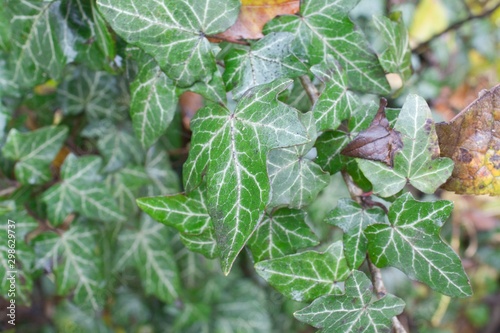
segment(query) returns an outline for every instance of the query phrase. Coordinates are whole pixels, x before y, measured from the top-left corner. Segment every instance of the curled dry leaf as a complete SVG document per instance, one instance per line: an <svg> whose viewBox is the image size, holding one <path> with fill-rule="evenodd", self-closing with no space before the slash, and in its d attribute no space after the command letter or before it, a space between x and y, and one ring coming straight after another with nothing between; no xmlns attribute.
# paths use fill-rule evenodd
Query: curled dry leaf
<svg viewBox="0 0 500 333"><path fill-rule="evenodd" d="M500 195L500 84L490 89L480 93L480 97L462 111L449 122L436 124L436 129L438 136L441 155L452 158L455 164L452 175L442 187L447 190L462 194L479 194Z"/></svg>
<svg viewBox="0 0 500 333"><path fill-rule="evenodd" d="M293 14L299 11L300 0L242 0L240 12L237 21L227 30L214 36L213 41L224 40L232 42L237 42L244 39L259 39L263 37L262 30L263 26L270 20L278 15Z"/></svg>
<svg viewBox="0 0 500 333"><path fill-rule="evenodd" d="M381 98L379 110L369 127L365 130L359 133L341 152L343 155L353 157L383 162L392 167L393 163L394 154L403 147L401 136L399 132L389 127L389 123L385 114L385 108L388 102L383 98Z"/></svg>

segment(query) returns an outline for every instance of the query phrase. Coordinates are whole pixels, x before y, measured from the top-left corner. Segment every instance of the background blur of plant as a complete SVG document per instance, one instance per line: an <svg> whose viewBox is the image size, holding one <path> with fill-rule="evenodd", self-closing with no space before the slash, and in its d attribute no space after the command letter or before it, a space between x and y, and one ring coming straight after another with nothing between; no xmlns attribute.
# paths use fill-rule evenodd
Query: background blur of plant
<svg viewBox="0 0 500 333"><path fill-rule="evenodd" d="M68 139L51 166L57 170L70 150L81 155L100 154L106 175L103 179L94 169L85 170L75 184L85 191L99 191L103 203L116 213L96 209L93 214L62 221L58 227L64 230L71 222L79 226L67 232L64 242L56 244L52 235L39 238L34 253L21 241L18 246L19 259L32 270L23 277L17 299L25 305L17 307L17 330L22 332L230 332L238 327L245 332L313 332L312 328L294 319L292 313L306 305L288 299L270 287L253 272L252 263L243 251L228 277L223 276L218 263L186 250L177 233L140 213L135 202L136 197L179 193L181 189L180 170L187 155L186 143L190 135L185 125L199 106L190 104L195 99L182 96L169 129L151 149L145 150L133 132L128 110L130 102L127 78L137 76L135 65L108 61L117 55L134 53L133 49L124 50L124 42L118 38L112 48L91 43L77 52L76 63L85 65L67 65L65 79L58 83L50 81L38 85L22 96L17 93L4 78L5 58L13 41L4 38L8 23L8 6L0 7L0 85L0 142L4 143L7 129L15 128L22 132L60 123L63 108L69 117L62 122L69 127ZM380 35L373 25L372 15L385 15L400 10L409 32L414 74L390 102L391 106L400 107L410 92L423 96L432 108L435 121L448 120L474 100L482 90L500 83L500 0L362 0L349 15L366 36L377 53L383 50ZM498 197L456 195L450 192L438 191L437 197L455 202L452 221L445 226L442 234L462 259L474 291L471 298L451 300L420 283L412 282L395 269L384 269L384 278L389 292L404 296L406 307L399 320L413 332L475 332L494 333L500 331L500 201ZM98 261L99 272L90 272L85 276L97 275L95 288L106 306L96 313L75 305L69 298L56 296L66 288L54 284L54 272L49 267L57 256L46 258L47 267L34 269L35 253L61 252L67 262L58 262L56 270L62 270L66 264L85 268L86 261ZM38 199L47 188L21 185L5 176L14 163L0 156L0 215L25 224L19 235L23 235L39 224L36 217L46 215L47 193L43 202ZM313 228L321 241L342 239L342 232L322 222L338 199L350 196L340 174L336 174L308 211ZM103 29L104 23L91 2L64 0L60 4L78 13L77 4L87 3L78 15L65 17L72 31L71 38L87 39ZM179 304L161 279L169 279L175 288L182 288L189 303ZM0 328L8 328L3 311L6 303L0 299ZM308 99L297 97L295 107L307 109L310 105ZM81 303L92 302L78 289L72 295ZM129 161L144 163L144 169L126 167ZM391 86L401 86L400 77L391 77ZM38 232L51 230L51 226L41 222ZM74 212L80 213L84 208L77 208L77 198L73 197ZM44 140L55 135L51 133L33 140ZM87 245L101 243L97 251ZM95 23L89 27L83 18L91 20ZM15 116L10 116L10 108L16 108ZM155 263L164 268L155 272ZM77 274L70 279L83 279ZM118 104L113 111L107 107ZM73 135L84 129L81 136Z"/></svg>

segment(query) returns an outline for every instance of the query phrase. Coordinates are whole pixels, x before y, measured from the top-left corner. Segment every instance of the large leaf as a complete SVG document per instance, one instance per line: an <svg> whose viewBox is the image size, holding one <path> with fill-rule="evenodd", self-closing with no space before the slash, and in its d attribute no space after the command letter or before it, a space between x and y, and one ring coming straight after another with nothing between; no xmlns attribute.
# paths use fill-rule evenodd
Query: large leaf
<svg viewBox="0 0 500 333"><path fill-rule="evenodd" d="M431 112L424 99L416 95L410 94L405 102L394 127L400 132L404 147L394 155L393 168L380 162L358 159L359 166L365 175L373 184L374 192L383 197L387 197L395 194L401 190L408 182L418 189L426 193L433 193L450 176L453 169L453 161L448 158L439 158L439 147L437 143L437 137Z"/></svg>
<svg viewBox="0 0 500 333"><path fill-rule="evenodd" d="M306 222L307 215L304 211L285 208L283 208L272 212L272 214L266 214L249 241L248 246L249 244L255 263L267 259L279 258L292 253L301 248L313 246L319 243L317 238Z"/></svg>
<svg viewBox="0 0 500 333"><path fill-rule="evenodd" d="M290 84L291 80L278 80L268 84L259 86L249 91L240 101L233 112L219 105L211 104L199 110L191 122L193 135L189 157L184 166L183 172L185 188L190 192L199 185L204 174L207 184L207 201L210 214L213 220L221 257L223 272L228 273L236 257L247 241L261 217L268 201L270 187L266 169L266 156L270 149L302 144L308 141L307 134L295 110L277 101L276 96Z"/></svg>
<svg viewBox="0 0 500 333"><path fill-rule="evenodd" d="M236 0L230 0L222 2L213 0L161 1L153 0L146 0L138 2L133 0L116 1L112 0L98 0L98 5L102 13L117 33L128 42L136 45L153 56L168 76L182 86L188 86L199 80L207 81L216 70L215 60L211 50L210 42L205 36L216 34L227 29L236 21L240 6L240 2Z"/></svg>
<svg viewBox="0 0 500 333"><path fill-rule="evenodd" d="M326 219L326 222L337 226L344 231L343 241L344 243L344 254L349 265L352 269L356 269L362 264L365 259L368 247L368 242L364 232L365 228L372 224L379 223L384 223L385 219L385 215L382 209L377 207L365 209L353 200L347 199L340 199L337 204L336 208L330 212Z"/></svg>
<svg viewBox="0 0 500 333"><path fill-rule="evenodd" d="M365 38L360 31L356 29L347 14L359 1L333 0L308 0L301 2L300 15L283 15L269 22L264 29L264 33L284 31L293 33L295 37L291 47L300 58L306 58L313 65L324 62L329 54L337 60L347 76L349 87L357 90L382 94L388 93L390 89L377 58L371 50Z"/></svg>
<svg viewBox="0 0 500 333"><path fill-rule="evenodd" d="M329 175L325 172L315 163L311 160L307 154L313 149L314 142L312 141L307 144L285 148L271 150L268 155L267 168L271 185L271 198L267 207L274 207L287 206L291 208L301 208L310 204L317 196L319 192L329 184L330 179ZM317 137L313 114L310 112L305 114L301 114L300 118L307 130L308 136L312 139Z"/></svg>
<svg viewBox="0 0 500 333"><path fill-rule="evenodd" d="M55 282L58 295L67 295L71 292L75 303L81 307L89 307L92 309L97 310L103 306L106 296L106 289L103 268L104 263L99 253L98 243L99 231L95 226L81 225L72 225L70 229L61 234L57 234L54 232L46 232L38 236L34 241L35 251L37 255L37 268L48 270L53 270L56 280Z"/></svg>
<svg viewBox="0 0 500 333"><path fill-rule="evenodd" d="M108 190L102 180L103 178L100 173L102 162L101 158L96 156L88 156L80 157L70 154L66 159L61 170L61 182L51 187L42 195L42 199L47 205L47 211L49 219L53 225L60 225L70 212L77 212L89 218L105 221L121 221L126 218L120 211L112 195Z"/></svg>
<svg viewBox="0 0 500 333"><path fill-rule="evenodd" d="M272 33L253 44L249 49L238 48L234 48L224 57L225 67L223 78L227 85L227 89L232 91L234 99L238 99L249 89L258 85L270 82L281 77L287 77L291 78L299 76L306 73L307 69L290 50L290 44L294 37L291 33Z"/></svg>
<svg viewBox="0 0 500 333"><path fill-rule="evenodd" d="M463 297L472 295L471 286L462 266L460 259L453 251L450 246L443 242L439 234L440 228L447 219L453 208L453 203L449 201L421 202L414 200L410 193L406 193L399 198L391 205L388 215L391 225L383 224L373 224L364 231L368 239L370 259L379 267L392 266L401 270L411 278L422 282L430 286L434 290L453 297Z"/></svg>
<svg viewBox="0 0 500 333"><path fill-rule="evenodd" d="M390 294L386 295L377 301L373 301L372 284L365 274L359 271L354 271L351 276L347 279L345 286L345 294L341 296L336 296L328 295L317 299L309 306L295 313L296 318L313 326L322 329L321 332L337 333L354 332L360 332L389 333L391 330L391 318L396 315L400 314L403 310L405 305L402 300Z"/></svg>
<svg viewBox="0 0 500 333"><path fill-rule="evenodd" d="M325 252L307 251L278 258L259 262L255 266L256 272L275 288L288 297L298 301L306 301L311 300L326 294L339 294L342 292L340 282L345 280L350 272L343 254L343 249L342 242L335 242L326 249Z"/></svg>
<svg viewBox="0 0 500 333"><path fill-rule="evenodd" d="M20 132L15 129L11 130L2 149L2 153L5 158L11 159L17 161L15 168L16 177L19 182L25 184L40 184L46 182L51 179L50 164L56 156L65 140L69 130L63 126L52 126L42 128L31 132L25 133Z"/></svg>
<svg viewBox="0 0 500 333"><path fill-rule="evenodd" d="M60 1L46 1L8 0L6 5L12 12L11 22L12 42L11 62L14 69L13 80L23 87L28 88L44 82L48 78L58 79L61 75L64 67L69 59L68 59L60 39L61 35L61 30L66 28L61 22L58 13L60 5Z"/></svg>
<svg viewBox="0 0 500 333"><path fill-rule="evenodd" d="M171 302L179 297L179 290L181 290L178 269L170 245L170 238L169 233L166 227L154 221L143 213L138 230L124 230L118 237L118 244L119 250L117 254L115 268L118 269L127 264L132 264L139 272L144 289L147 294L153 295L165 302Z"/></svg>

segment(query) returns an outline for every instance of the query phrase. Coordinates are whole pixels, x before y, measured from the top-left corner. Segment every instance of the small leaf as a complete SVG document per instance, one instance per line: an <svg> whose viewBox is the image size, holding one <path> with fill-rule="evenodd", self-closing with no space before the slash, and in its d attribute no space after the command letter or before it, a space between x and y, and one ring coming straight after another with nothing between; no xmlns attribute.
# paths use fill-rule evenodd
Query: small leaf
<svg viewBox="0 0 500 333"><path fill-rule="evenodd" d="M293 78L305 74L308 69L290 51L290 45L294 37L291 33L271 33L266 36L255 43L249 49L235 48L224 57L225 67L223 78L227 85L227 89L233 91L233 99L239 99L249 89L258 85L271 82L276 79L284 77Z"/></svg>
<svg viewBox="0 0 500 333"><path fill-rule="evenodd" d="M453 161L447 158L439 158L439 148L437 144L437 137L431 112L424 99L416 95L409 94L399 115L394 128L401 133L403 148L394 155L393 168L379 162L358 159L358 164L360 168L373 185L374 192L383 197L387 197L398 193L408 182L421 191L427 193L433 193L450 176L453 166Z"/></svg>
<svg viewBox="0 0 500 333"><path fill-rule="evenodd" d="M177 193L180 191L180 187L179 176L172 168L168 155L160 145L156 144L146 152L146 172L152 183L153 184L147 186L147 195L151 196L158 195L165 195Z"/></svg>
<svg viewBox="0 0 500 333"><path fill-rule="evenodd" d="M13 128L8 135L5 144L2 149L2 153L5 158L11 159L16 161L15 172L17 180L23 184L41 184L51 180L50 164L54 159L61 148L68 134L68 129L63 126L52 126L41 128L32 132L22 133Z"/></svg>
<svg viewBox="0 0 500 333"><path fill-rule="evenodd" d="M130 165L121 169L114 173L108 175L105 181L108 192L111 193L121 213L126 216L131 216L137 213L137 206L135 202L136 197L139 195L139 190L145 185L152 183L145 171L144 167L140 166L134 166Z"/></svg>
<svg viewBox="0 0 500 333"><path fill-rule="evenodd" d="M343 240L344 244L344 254L349 265L352 269L356 269L362 264L365 259L368 247L368 241L364 233L364 229L370 225L377 223L384 223L385 219L385 215L382 209L375 207L367 209L363 209L359 204L352 200L348 199L340 199L337 204L336 208L330 212L326 219L327 223L335 225L342 229L344 232Z"/></svg>
<svg viewBox="0 0 500 333"><path fill-rule="evenodd" d="M319 243L317 238L306 222L306 215L305 211L283 208L272 212L272 214L266 214L256 230L248 242L255 262L282 257L286 255L294 253L299 249L316 245Z"/></svg>
<svg viewBox="0 0 500 333"><path fill-rule="evenodd" d="M322 295L329 294L341 294L341 289L340 282L345 280L350 272L343 254L342 242L335 242L326 249L323 253L315 251L307 251L278 258L259 262L255 266L257 273L276 289L291 299L298 301L306 301L314 299Z"/></svg>
<svg viewBox="0 0 500 333"><path fill-rule="evenodd" d="M321 332L341 333L350 332L384 332L389 333L391 330L391 318L399 314L403 311L405 305L402 300L390 294L385 295L384 297L376 301L372 301L371 283L364 273L355 270L345 283L345 294L341 296L326 295L313 301L311 305L299 311L294 314L297 319L318 328L322 329Z"/></svg>
<svg viewBox="0 0 500 333"><path fill-rule="evenodd" d="M487 91L483 91L477 99L449 122L436 124L436 129L441 150L441 156L452 158L455 164L451 178L443 185L444 189L461 194L481 194L500 195L500 119L497 112L500 107L500 84Z"/></svg>
<svg viewBox="0 0 500 333"><path fill-rule="evenodd" d="M369 127L358 134L341 152L344 155L352 157L356 157L368 160L383 162L392 168L393 164L394 154L401 149L403 145L400 134L399 132L389 127L389 122L386 117L385 112L385 108L388 102L382 97L380 101L380 106L378 111Z"/></svg>
<svg viewBox="0 0 500 333"><path fill-rule="evenodd" d="M449 216L453 208L453 202L443 200L432 202L421 202L414 200L410 193L406 193L399 198L391 205L388 215L389 220L391 224L375 224L368 227L365 231L368 241L370 259L379 267L392 266L398 268L411 278L426 284L434 290L453 297L464 297L472 295L471 286L462 266L460 259L453 251L450 246L443 242L439 234L440 228Z"/></svg>
<svg viewBox="0 0 500 333"><path fill-rule="evenodd" d="M247 241L264 212L265 206L268 202L270 187L266 169L266 155L272 149L305 143L309 141L303 125L299 121L297 111L276 100L276 96L290 84L291 80L276 80L269 84L259 86L249 91L238 103L235 110L231 111L217 104L211 104L199 110L191 122L193 136L188 159L184 165L183 172L185 188L189 192L199 185L203 175L207 183L207 204L214 224L217 241L221 255L221 263L224 273L228 274L236 257Z"/></svg>
<svg viewBox="0 0 500 333"><path fill-rule="evenodd" d="M146 0L138 2L131 0L116 1L112 0L97 0L98 5L101 12L116 32L129 43L139 46L145 51L153 56L165 73L180 86L189 86L198 81L208 81L216 70L215 61L207 35L214 35L227 29L236 21L241 3L237 0L230 0L222 2L211 0L201 0L173 1L168 2L151 0Z"/></svg>

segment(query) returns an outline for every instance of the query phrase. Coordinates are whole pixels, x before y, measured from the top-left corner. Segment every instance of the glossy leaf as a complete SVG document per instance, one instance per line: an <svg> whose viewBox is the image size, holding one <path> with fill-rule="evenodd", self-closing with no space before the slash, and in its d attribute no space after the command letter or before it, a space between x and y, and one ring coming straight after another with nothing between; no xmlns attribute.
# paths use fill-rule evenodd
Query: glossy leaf
<svg viewBox="0 0 500 333"><path fill-rule="evenodd" d="M408 182L415 187L425 193L433 193L451 174L453 167L453 161L447 158L439 158L439 148L437 144L437 138L430 110L423 98L416 95L409 95L406 100L395 124L394 129L400 132L404 147L394 155L393 168L380 162L358 159L358 163L365 176L373 183L374 192L383 197L387 197L395 194L401 190Z"/></svg>
<svg viewBox="0 0 500 333"><path fill-rule="evenodd" d="M294 34L295 38L292 45L294 52L301 58L307 59L312 66L326 61L328 55L332 55L344 70L346 74L349 87L360 91L384 94L389 93L389 86L385 78L383 70L376 57L371 50L364 36L354 26L347 14L359 1L350 1L309 0L301 2L300 15L283 15L269 22L264 29L264 33L275 32L290 32Z"/></svg>
<svg viewBox="0 0 500 333"><path fill-rule="evenodd" d="M345 289L345 294L341 296L326 295L313 301L311 305L295 313L295 317L299 320L321 329L321 332L341 333L348 332L382 332L389 333L391 330L391 318L399 314L403 311L405 304L401 299L389 294L378 300L372 301L373 295L371 288L372 286L370 281L365 274L359 271L354 271L350 277L346 280Z"/></svg>
<svg viewBox="0 0 500 333"><path fill-rule="evenodd" d="M411 278L426 284L434 290L453 297L466 297L472 294L471 286L462 266L460 259L451 248L441 238L439 233L441 227L447 219L453 209L453 202L443 200L432 202L421 202L414 200L410 193L406 193L400 197L390 206L388 217L391 225L383 224L375 224L368 227L365 231L369 245L368 249L371 261L379 267L392 266L398 268Z"/></svg>
<svg viewBox="0 0 500 333"><path fill-rule="evenodd" d="M249 89L258 85L268 83L276 79L284 77L293 78L305 74L307 69L290 50L290 45L294 37L291 33L270 33L247 49L241 48L234 48L224 57L225 67L223 78L227 85L227 89L232 91L233 98L238 99Z"/></svg>
<svg viewBox="0 0 500 333"><path fill-rule="evenodd" d="M271 150L268 155L267 167L271 188L271 198L267 207L274 207L287 206L291 208L301 208L312 203L317 196L319 192L329 184L330 179L329 175L325 172L315 163L307 155L313 147L314 142L312 141L307 144L285 148ZM311 113L301 114L300 118L307 131L310 138L317 137L315 124Z"/></svg>
<svg viewBox="0 0 500 333"><path fill-rule="evenodd" d="M50 222L54 225L60 225L69 214L73 212L79 213L86 217L109 222L123 221L125 217L120 211L112 195L108 190L102 181L103 177L100 173L102 162L101 158L96 156L88 156L80 157L70 154L66 159L61 170L61 182L51 187L43 193L42 199L47 205L47 211Z"/></svg>
<svg viewBox="0 0 500 333"><path fill-rule="evenodd" d="M215 60L207 36L216 34L227 29L236 21L240 5L240 1L232 0L223 2L208 0L169 1L169 2L150 0L138 2L131 0L118 1L108 0L97 0L100 11L117 33L128 42L140 47L149 54L152 55L167 75L181 86L189 86L198 81L208 81L216 70Z"/></svg>
<svg viewBox="0 0 500 333"><path fill-rule="evenodd" d="M331 245L323 252L311 251L307 251L278 258L259 262L255 266L257 273L276 289L291 299L298 301L306 301L311 300L326 294L339 294L342 292L340 282L345 280L350 272L343 254L343 247L341 242L336 242Z"/></svg>
<svg viewBox="0 0 500 333"><path fill-rule="evenodd" d="M207 183L207 201L209 212L214 224L217 241L220 250L223 272L228 273L236 257L247 241L262 216L269 197L270 186L266 170L266 155L272 149L304 143L308 141L307 133L299 121L297 111L277 101L276 96L290 84L290 80L277 80L269 84L256 87L244 96L237 105L235 110L231 111L218 105L211 104L199 110L191 122L193 135L189 157L183 168L184 182L187 192L191 191L200 184L203 174Z"/></svg>
<svg viewBox="0 0 500 333"><path fill-rule="evenodd" d="M442 155L453 159L455 166L451 177L443 187L447 190L462 194L481 194L500 195L500 111L500 84L491 89L481 92L480 97L449 122L436 124L436 128Z"/></svg>
<svg viewBox="0 0 500 333"><path fill-rule="evenodd" d="M340 199L337 203L337 207L329 213L326 219L327 223L335 225L342 229L344 233L343 237L344 249L344 254L349 265L352 269L356 269L362 264L365 259L368 247L368 241L364 233L365 228L376 223L382 224L386 221L384 212L381 208L375 207L367 209L362 208L359 204L352 200L348 199Z"/></svg>
<svg viewBox="0 0 500 333"><path fill-rule="evenodd" d="M282 208L264 216L257 229L249 240L249 245L255 262L259 262L263 260L278 258L292 253L301 248L314 246L319 243L317 238L306 222L307 215L304 211L286 208Z"/></svg>
<svg viewBox="0 0 500 333"><path fill-rule="evenodd" d="M20 132L15 129L11 130L8 135L5 144L2 149L2 155L6 158L16 161L15 172L17 180L23 184L43 184L51 179L50 164L54 159L61 148L68 134L68 129L63 126L52 126L25 133Z"/></svg>

